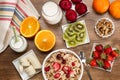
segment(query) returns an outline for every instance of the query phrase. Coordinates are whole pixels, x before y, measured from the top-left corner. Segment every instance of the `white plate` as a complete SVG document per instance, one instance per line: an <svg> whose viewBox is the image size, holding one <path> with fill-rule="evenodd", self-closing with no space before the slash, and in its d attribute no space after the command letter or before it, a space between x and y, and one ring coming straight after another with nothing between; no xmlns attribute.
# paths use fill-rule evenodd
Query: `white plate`
<svg viewBox="0 0 120 80"><path fill-rule="evenodd" d="M114 59L111 63L111 69L109 70L99 67L92 67L95 68L109 72L113 71L112 70L113 65L114 63ZM94 43L90 54L90 58L92 58L93 51L95 51L95 46L99 44L100 43ZM117 48L112 48L112 50L115 50ZM103 44L103 46L104 46L104 45ZM89 66L90 66L90 65L89 64Z"/></svg>
<svg viewBox="0 0 120 80"><path fill-rule="evenodd" d="M90 41L88 33L85 22L84 20L80 20L82 21L77 21L79 22L85 26L86 35L86 39L85 39L84 43L78 44L77 46L80 45L86 44L91 42ZM66 25L62 25L62 26L63 34L67 28L69 24L64 24ZM66 43L66 47L69 48L71 48L71 46L68 46L66 42L64 43ZM76 46L75 46L75 47L76 47Z"/></svg>
<svg viewBox="0 0 120 80"><path fill-rule="evenodd" d="M31 50L29 51L23 55L13 61L12 62L16 69L20 75L22 79L22 80L26 80L32 77L36 74L40 72L41 71L37 71L33 76L30 76L24 71L21 73L19 70L20 61L19 63L20 58L24 57L28 55L32 55L36 57L38 59L33 50Z"/></svg>

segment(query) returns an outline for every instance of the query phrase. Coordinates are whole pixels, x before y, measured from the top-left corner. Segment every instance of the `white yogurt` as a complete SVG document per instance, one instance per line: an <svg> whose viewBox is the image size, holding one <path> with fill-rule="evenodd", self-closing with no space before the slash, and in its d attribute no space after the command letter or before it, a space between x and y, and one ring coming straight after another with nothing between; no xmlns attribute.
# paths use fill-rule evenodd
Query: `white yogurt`
<svg viewBox="0 0 120 80"><path fill-rule="evenodd" d="M62 11L60 7L54 2L50 1L49 1L45 3L42 8L42 15L46 21L47 23L52 24L56 24L60 22L62 18Z"/></svg>
<svg viewBox="0 0 120 80"><path fill-rule="evenodd" d="M10 40L10 45L11 49L15 51L16 52L22 52L26 50L27 46L27 42L25 38L21 36L17 36L18 41L16 43L15 41L15 37L12 37L11 42Z"/></svg>

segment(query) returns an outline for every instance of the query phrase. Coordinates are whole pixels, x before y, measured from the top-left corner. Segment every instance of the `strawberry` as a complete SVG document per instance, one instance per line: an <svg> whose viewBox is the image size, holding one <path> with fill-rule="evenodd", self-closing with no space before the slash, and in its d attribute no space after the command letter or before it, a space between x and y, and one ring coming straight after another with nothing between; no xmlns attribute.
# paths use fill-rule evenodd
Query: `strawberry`
<svg viewBox="0 0 120 80"><path fill-rule="evenodd" d="M118 50L113 50L111 53L112 56L114 57L118 57L120 53L120 51Z"/></svg>
<svg viewBox="0 0 120 80"><path fill-rule="evenodd" d="M106 54L110 54L112 51L112 47L110 45L106 45L104 48L104 51Z"/></svg>
<svg viewBox="0 0 120 80"><path fill-rule="evenodd" d="M68 72L71 71L71 68L68 66L63 66L62 71L66 74L70 73Z"/></svg>
<svg viewBox="0 0 120 80"><path fill-rule="evenodd" d="M75 4L79 3L83 0L70 0Z"/></svg>
<svg viewBox="0 0 120 80"><path fill-rule="evenodd" d="M95 51L94 51L92 55L92 57L96 59L99 58L99 52Z"/></svg>
<svg viewBox="0 0 120 80"><path fill-rule="evenodd" d="M114 59L115 58L110 55L107 55L107 61L111 61L111 63Z"/></svg>
<svg viewBox="0 0 120 80"><path fill-rule="evenodd" d="M69 0L61 0L59 4L59 5L61 8L61 9L65 10L69 10L71 8L72 4Z"/></svg>
<svg viewBox="0 0 120 80"><path fill-rule="evenodd" d="M54 76L55 79L56 77L56 79L60 77L61 74L60 73L56 73Z"/></svg>
<svg viewBox="0 0 120 80"><path fill-rule="evenodd" d="M79 3L75 5L75 9L79 15L81 15L87 12L87 6L83 3Z"/></svg>
<svg viewBox="0 0 120 80"><path fill-rule="evenodd" d="M59 70L61 67L60 63L56 62L54 62L52 66L53 66L55 72Z"/></svg>
<svg viewBox="0 0 120 80"><path fill-rule="evenodd" d="M97 66L96 60L94 59L92 59L89 64L92 66Z"/></svg>
<svg viewBox="0 0 120 80"><path fill-rule="evenodd" d="M66 13L66 19L71 22L75 22L77 18L77 14L74 10L70 9L71 10L67 10Z"/></svg>
<svg viewBox="0 0 120 80"><path fill-rule="evenodd" d="M96 45L95 48L96 51L101 52L103 51L103 47L100 43L99 45Z"/></svg>
<svg viewBox="0 0 120 80"><path fill-rule="evenodd" d="M46 67L44 69L46 72L50 70L50 66Z"/></svg>
<svg viewBox="0 0 120 80"><path fill-rule="evenodd" d="M110 61L104 61L104 65L103 68L106 69L110 69L111 67L110 63L108 62Z"/></svg>

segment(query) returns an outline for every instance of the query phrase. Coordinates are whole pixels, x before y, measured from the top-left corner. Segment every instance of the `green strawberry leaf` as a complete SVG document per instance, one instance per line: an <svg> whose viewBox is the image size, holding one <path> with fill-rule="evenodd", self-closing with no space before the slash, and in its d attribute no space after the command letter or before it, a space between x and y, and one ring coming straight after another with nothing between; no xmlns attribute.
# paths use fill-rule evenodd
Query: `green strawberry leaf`
<svg viewBox="0 0 120 80"><path fill-rule="evenodd" d="M112 46L108 45L107 45L103 47L105 48L103 49L106 49Z"/></svg>
<svg viewBox="0 0 120 80"><path fill-rule="evenodd" d="M113 50L118 54L120 54L120 50L116 49L117 50Z"/></svg>
<svg viewBox="0 0 120 80"><path fill-rule="evenodd" d="M104 65L104 64L102 60L97 60L97 63L99 67L103 67Z"/></svg>
<svg viewBox="0 0 120 80"><path fill-rule="evenodd" d="M102 59L106 59L107 57L108 56L104 53L103 53L100 55Z"/></svg>

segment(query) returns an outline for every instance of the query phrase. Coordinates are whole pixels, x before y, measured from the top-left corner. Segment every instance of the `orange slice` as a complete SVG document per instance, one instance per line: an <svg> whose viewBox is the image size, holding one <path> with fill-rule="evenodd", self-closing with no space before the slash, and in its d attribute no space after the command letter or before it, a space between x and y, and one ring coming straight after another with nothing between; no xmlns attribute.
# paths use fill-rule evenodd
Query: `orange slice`
<svg viewBox="0 0 120 80"><path fill-rule="evenodd" d="M22 22L20 26L20 31L23 36L27 38L33 37L39 30L40 29L40 25L38 20L34 17L30 17L32 16L25 18Z"/></svg>
<svg viewBox="0 0 120 80"><path fill-rule="evenodd" d="M53 33L49 30L43 30L39 31L35 37L34 42L37 48L40 50L44 52L46 52L50 50L54 47L56 40L54 33Z"/></svg>

